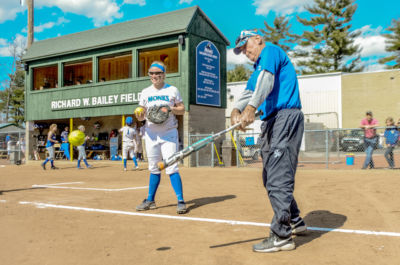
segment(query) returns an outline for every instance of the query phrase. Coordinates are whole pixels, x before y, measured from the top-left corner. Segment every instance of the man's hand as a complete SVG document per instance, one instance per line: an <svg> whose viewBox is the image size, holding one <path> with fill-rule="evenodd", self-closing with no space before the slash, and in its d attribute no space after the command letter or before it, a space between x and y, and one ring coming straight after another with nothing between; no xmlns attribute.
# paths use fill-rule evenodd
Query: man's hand
<svg viewBox="0 0 400 265"><path fill-rule="evenodd" d="M246 127L250 124L254 122L255 118L255 116L256 108L248 104L240 116L241 127L240 125L239 129L243 131L244 131Z"/></svg>
<svg viewBox="0 0 400 265"><path fill-rule="evenodd" d="M235 108L234 108L231 113L231 125L232 125L236 124L240 122L240 114L241 114L239 110Z"/></svg>

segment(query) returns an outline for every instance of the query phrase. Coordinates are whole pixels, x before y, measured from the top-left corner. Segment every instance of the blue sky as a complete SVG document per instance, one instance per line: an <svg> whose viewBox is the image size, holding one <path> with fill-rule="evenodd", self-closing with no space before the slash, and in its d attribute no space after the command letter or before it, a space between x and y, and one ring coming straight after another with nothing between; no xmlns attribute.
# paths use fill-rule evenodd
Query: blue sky
<svg viewBox="0 0 400 265"><path fill-rule="evenodd" d="M232 0L226 1L214 0L82 0L35 0L35 40L42 40L98 27L162 13L191 6L198 5L230 41L231 45L228 49L228 64L231 69L236 64L247 62L245 58L240 56L234 56L232 52L232 46L240 30L251 28L263 28L266 20L270 25L277 14L282 14L288 17L292 27L292 32L299 34L305 29L296 19L296 15L303 17L307 16L303 8L305 3L312 4L313 0ZM361 30L362 34L356 41L363 49L361 54L363 63L366 67L366 71L380 70L384 67L376 63L378 59L386 55L384 39L381 35L390 24L392 20L400 18L400 0L390 0L377 1L369 0L356 0L358 8L353 18L352 30ZM10 69L11 59L9 53L9 42L16 41L22 44L26 39L27 8L20 5L20 0L0 0L0 82L7 78L6 74Z"/></svg>

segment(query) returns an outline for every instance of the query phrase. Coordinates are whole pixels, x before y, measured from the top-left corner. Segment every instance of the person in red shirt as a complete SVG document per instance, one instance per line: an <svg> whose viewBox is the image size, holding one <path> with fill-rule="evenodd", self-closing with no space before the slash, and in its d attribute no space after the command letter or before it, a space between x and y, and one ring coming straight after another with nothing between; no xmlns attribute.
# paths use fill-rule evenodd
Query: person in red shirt
<svg viewBox="0 0 400 265"><path fill-rule="evenodd" d="M366 154L366 156L362 169L367 169L368 165L372 170L374 168L374 164L372 156L373 152L378 140L376 132L376 127L378 127L378 122L377 120L373 118L373 115L371 111L367 111L366 114L366 118L364 118L361 122L361 124L360 128L364 129L364 142Z"/></svg>

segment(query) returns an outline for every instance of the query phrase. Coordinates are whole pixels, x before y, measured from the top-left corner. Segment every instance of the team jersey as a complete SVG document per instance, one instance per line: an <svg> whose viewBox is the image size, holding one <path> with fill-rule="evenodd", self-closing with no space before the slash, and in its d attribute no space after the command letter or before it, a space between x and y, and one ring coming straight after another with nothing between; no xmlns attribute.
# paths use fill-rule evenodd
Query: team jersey
<svg viewBox="0 0 400 265"><path fill-rule="evenodd" d="M47 140L47 142L46 147L50 147L54 145L55 143L53 141ZM56 140L56 136L54 133L51 137L52 140Z"/></svg>
<svg viewBox="0 0 400 265"><path fill-rule="evenodd" d="M163 88L159 89L155 88L152 84L150 87L146 88L142 91L140 100L139 105L144 107L148 109L153 106L167 105L171 107L175 106L177 104L182 102L182 99L178 89L175 87L168 84L165 84ZM155 124L147 120L146 125L146 130L149 129L153 131L166 130L178 127L178 123L175 115L170 112L169 118L165 122L161 124Z"/></svg>
<svg viewBox="0 0 400 265"><path fill-rule="evenodd" d="M61 134L61 141L64 142L68 142L68 132L67 131L63 131Z"/></svg>
<svg viewBox="0 0 400 265"><path fill-rule="evenodd" d="M256 86L259 74L264 70L273 74L275 80L273 89L266 99L258 109L263 113L260 118L264 120L278 111L282 109L301 109L301 104L298 85L297 76L294 68L288 57L282 49L272 44L267 43L254 65L254 71L248 81L246 88L248 90L254 91Z"/></svg>
<svg viewBox="0 0 400 265"><path fill-rule="evenodd" d="M128 126L124 126L124 127L120 129L120 131L122 134L122 141L125 142L133 142L135 140L136 136L136 129Z"/></svg>

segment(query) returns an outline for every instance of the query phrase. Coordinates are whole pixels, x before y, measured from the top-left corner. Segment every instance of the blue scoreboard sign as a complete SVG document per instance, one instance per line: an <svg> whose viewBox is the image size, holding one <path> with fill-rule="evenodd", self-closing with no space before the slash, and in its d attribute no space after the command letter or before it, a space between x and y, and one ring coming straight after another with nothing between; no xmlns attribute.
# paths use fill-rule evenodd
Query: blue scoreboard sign
<svg viewBox="0 0 400 265"><path fill-rule="evenodd" d="M204 40L197 45L196 50L196 104L213 106L220 107L221 105L221 96L220 73L220 54L218 50L214 44L210 41Z"/></svg>

